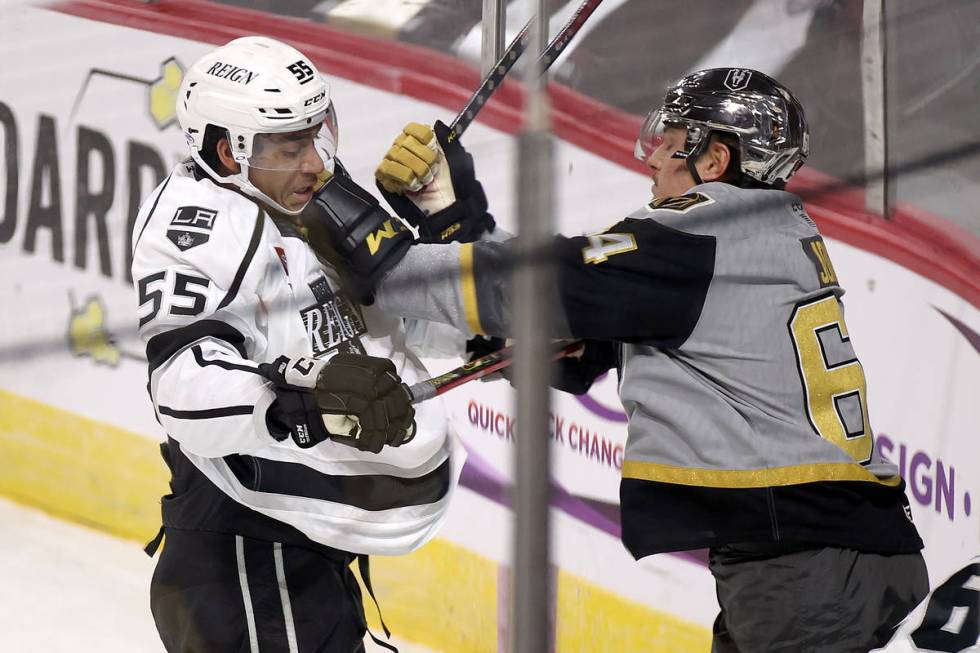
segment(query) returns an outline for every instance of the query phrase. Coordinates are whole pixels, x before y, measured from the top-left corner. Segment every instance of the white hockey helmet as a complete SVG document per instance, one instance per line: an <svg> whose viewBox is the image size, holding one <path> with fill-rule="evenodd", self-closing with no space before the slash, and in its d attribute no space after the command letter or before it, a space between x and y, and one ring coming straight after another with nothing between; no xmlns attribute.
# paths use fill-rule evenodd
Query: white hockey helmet
<svg viewBox="0 0 980 653"><path fill-rule="evenodd" d="M809 153L809 131L801 103L781 84L767 75L751 69L718 68L698 71L687 76L668 88L663 104L648 114L635 145L635 157L645 162L658 145L665 127L674 125L687 128L686 143L682 150L674 153L673 158L685 159L694 179L700 183L694 162L704 151L713 133L732 134L738 141L740 174L762 184L780 187L803 165Z"/></svg>
<svg viewBox="0 0 980 653"><path fill-rule="evenodd" d="M298 170L307 157L295 156L291 159L270 156L262 145L269 136L319 128L310 142L328 170L332 170L338 142L338 127L328 85L309 58L289 45L266 37L251 36L236 39L208 53L193 64L183 78L178 94L177 116L195 162L216 180L235 185L244 193L288 214L298 214L302 209L290 210L270 198L249 180L249 168L280 170ZM208 125L225 130L235 160L241 167L241 172L227 176L219 175L202 156Z"/></svg>

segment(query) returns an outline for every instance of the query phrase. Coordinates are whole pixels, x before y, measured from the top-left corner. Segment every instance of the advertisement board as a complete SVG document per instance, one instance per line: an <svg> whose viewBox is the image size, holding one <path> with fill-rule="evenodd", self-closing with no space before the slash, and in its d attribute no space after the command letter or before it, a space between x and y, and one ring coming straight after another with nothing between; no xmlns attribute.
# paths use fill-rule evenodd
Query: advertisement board
<svg viewBox="0 0 980 653"><path fill-rule="evenodd" d="M24 62L0 70L3 205L0 217L0 413L0 451L19 463L0 472L0 491L133 538L152 537L159 522L157 497L165 492L166 471L153 450L164 437L146 396L146 360L135 329L136 301L130 276L132 226L139 204L187 152L174 118L175 93L187 65L213 46L202 40L152 32L25 6L10 18L1 47L7 60ZM932 577L940 579L980 550L980 401L980 312L968 300L896 260L848 243L846 238L828 238L828 248L846 292L844 301L851 338L868 376L870 413L880 451L902 469ZM654 637L661 650L695 650L704 644L717 607L702 553L669 554L634 562L619 543L618 488L626 431L614 373L600 380L587 396L554 393L550 434L553 459L557 639L561 650L623 650ZM376 585L407 637L454 650L488 650L506 646L511 472L516 437L513 391L505 381L467 384L444 397L449 413L470 454L456 502L440 539L416 554L414 567L380 564ZM649 180L580 139L558 141L555 169L558 227L565 233L600 231L649 199ZM451 99L437 103L336 74L324 58L341 129L339 155L356 180L370 189L373 167L405 121L451 120ZM475 123L465 137L499 225L516 232L514 132ZM412 623L412 614L462 602L469 606L458 625ZM592 645L581 649L581 609L607 613L591 625ZM424 570L433 589L424 600L400 592ZM64 484L64 493L37 485L33 469ZM459 364L457 358L426 359L434 375ZM452 589L462 574L471 574L472 586ZM63 494L82 492L89 500L68 501ZM821 222L820 206L810 211Z"/></svg>

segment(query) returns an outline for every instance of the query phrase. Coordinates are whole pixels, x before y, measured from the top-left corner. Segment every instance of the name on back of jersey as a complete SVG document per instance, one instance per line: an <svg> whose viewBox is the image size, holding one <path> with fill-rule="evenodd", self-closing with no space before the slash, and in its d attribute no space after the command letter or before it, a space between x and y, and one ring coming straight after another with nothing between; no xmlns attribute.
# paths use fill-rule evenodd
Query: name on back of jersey
<svg viewBox="0 0 980 653"><path fill-rule="evenodd" d="M806 255L814 266L818 277L821 288L831 286L835 286L839 285L838 279L824 242L820 236L805 238L800 241Z"/></svg>

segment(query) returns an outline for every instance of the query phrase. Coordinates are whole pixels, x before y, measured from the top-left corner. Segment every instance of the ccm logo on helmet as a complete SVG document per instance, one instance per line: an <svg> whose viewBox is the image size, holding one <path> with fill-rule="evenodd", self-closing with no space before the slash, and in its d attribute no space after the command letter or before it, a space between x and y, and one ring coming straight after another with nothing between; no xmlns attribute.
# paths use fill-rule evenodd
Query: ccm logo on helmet
<svg viewBox="0 0 980 653"><path fill-rule="evenodd" d="M259 75L258 74L242 68L220 62L216 62L207 72L207 74L246 85Z"/></svg>
<svg viewBox="0 0 980 653"><path fill-rule="evenodd" d="M324 91L308 99L304 102L304 106L308 107L309 106L323 99L327 92Z"/></svg>

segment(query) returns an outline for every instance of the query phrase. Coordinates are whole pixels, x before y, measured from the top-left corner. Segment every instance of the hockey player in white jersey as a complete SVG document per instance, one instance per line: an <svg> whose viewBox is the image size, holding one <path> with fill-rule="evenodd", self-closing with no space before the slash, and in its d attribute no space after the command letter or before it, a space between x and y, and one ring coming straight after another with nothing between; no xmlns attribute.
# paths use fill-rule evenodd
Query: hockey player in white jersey
<svg viewBox="0 0 980 653"><path fill-rule="evenodd" d="M807 215L801 199L783 188L808 155L809 137L802 106L783 85L756 70L725 68L694 72L668 89L663 104L649 114L635 149L652 173L654 198L605 231L587 236L555 236L552 252L557 292L551 334L587 340L581 360L563 362L558 388L582 394L599 374L616 367L629 428L620 489L623 545L637 558L667 551L707 548L720 604L712 648L715 653L804 652L862 653L888 638L893 627L928 591L926 570L897 467L878 453L869 419L865 378L844 322L841 287L816 224ZM510 264L518 257L511 242L454 243L455 235L485 225L485 202L470 202L473 171L459 142L438 122L433 130L414 123L404 130L376 172L386 193L409 192L388 200L404 219L417 224L424 241L404 251L392 236L369 257L356 234L376 231L362 215L347 221L327 220L358 278L382 281L360 289L387 310L411 318L439 320L488 335L508 336L512 303ZM320 221L321 205L315 200L302 215L307 222ZM434 145L446 156L430 156L424 148ZM610 224L611 216L596 215L595 224Z"/></svg>
<svg viewBox="0 0 980 653"><path fill-rule="evenodd" d="M901 623L887 645L870 653L980 653L980 555L977 555L931 591L928 597L921 602Z"/></svg>
<svg viewBox="0 0 980 653"><path fill-rule="evenodd" d="M414 411L400 382L414 383L429 375L405 345L401 319L358 304L345 294L334 268L312 252L294 220L320 184L347 177L336 155L338 128L328 86L308 57L288 45L264 37L239 38L205 55L190 68L179 90L176 113L192 152L143 204L134 227L133 277L139 300L139 325L149 359L149 391L158 420L169 437L161 449L172 472L171 493L162 499L163 526L149 553L166 537L151 586L151 609L161 638L169 651L361 651L365 627L360 591L349 567L357 554L404 554L427 542L442 522L462 464L439 402L427 402Z"/></svg>

